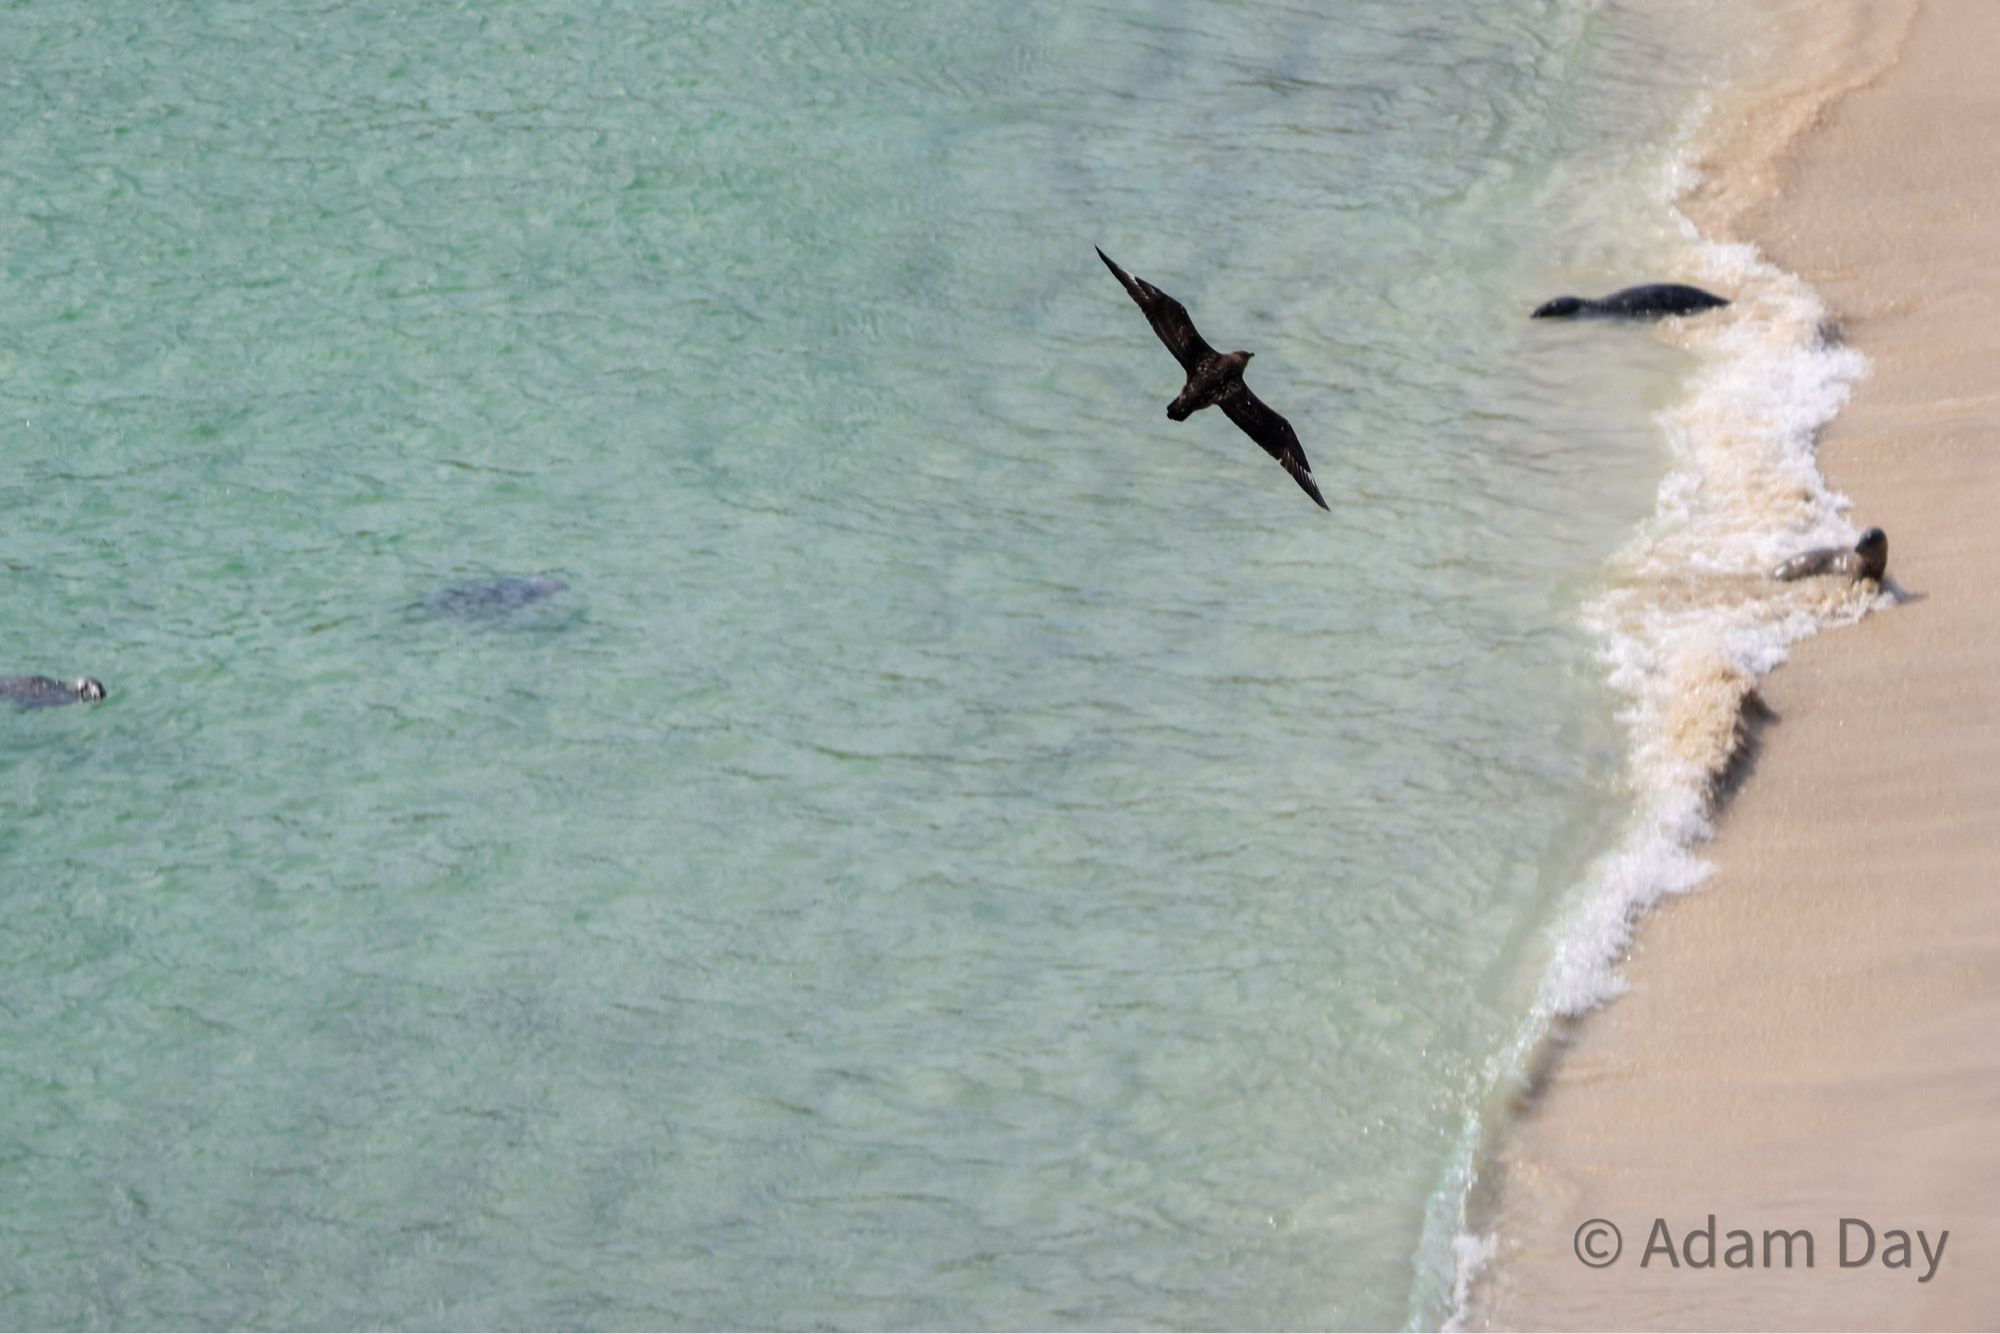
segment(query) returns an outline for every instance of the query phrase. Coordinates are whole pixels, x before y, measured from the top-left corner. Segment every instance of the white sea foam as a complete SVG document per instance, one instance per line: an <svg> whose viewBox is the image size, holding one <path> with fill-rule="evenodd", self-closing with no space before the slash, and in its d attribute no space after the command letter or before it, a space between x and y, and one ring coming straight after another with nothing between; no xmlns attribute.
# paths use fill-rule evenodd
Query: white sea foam
<svg viewBox="0 0 2000 1334"><path fill-rule="evenodd" d="M1442 1327L1448 1334L1461 1329L1468 1314L1472 1286L1498 1251L1498 1238L1491 1234L1476 1236L1461 1233L1453 1241L1454 1277L1451 1316Z"/></svg>
<svg viewBox="0 0 2000 1334"><path fill-rule="evenodd" d="M1629 740L1627 775L1635 810L1623 841L1591 868L1574 901L1553 927L1549 963L1532 1013L1494 1064L1496 1086L1518 1077L1556 1016L1580 1014L1618 995L1625 985L1619 970L1637 923L1662 897L1696 888L1714 869L1699 852L1713 834L1717 791L1747 739L1745 713L1760 679L1783 661L1791 645L1822 628L1854 621L1890 596L1833 578L1779 584L1769 572L1786 555L1811 546L1852 544L1858 535L1848 498L1830 489L1818 468L1815 442L1868 369L1865 357L1838 341L1819 296L1804 281L1766 261L1752 245L1712 243L1682 217L1696 281L1731 294L1732 307L1699 319L1667 322L1661 330L1699 358L1686 395L1659 417L1673 459L1651 517L1613 561L1607 587L1583 611L1617 694ZM1461 1190L1455 1230L1452 1329L1465 1319L1473 1286L1498 1249L1498 1237L1471 1229ZM1676 198L1694 183L1684 159L1669 172L1669 193ZM1474 1158L1484 1131L1474 1124L1461 1147Z"/></svg>
<svg viewBox="0 0 2000 1334"><path fill-rule="evenodd" d="M1616 970L1638 918L1662 896L1699 885L1711 869L1696 851L1712 835L1715 789L1745 742L1745 700L1794 643L1822 627L1858 618L1872 602L1873 589L1828 579L1779 584L1768 573L1785 555L1805 547L1855 541L1848 500L1828 487L1816 464L1815 441L1868 368L1862 354L1830 337L1826 309L1810 286L1760 257L1752 246L1702 242L1689 226L1703 280L1735 294L1728 312L1672 330L1701 361L1687 395L1660 418L1673 458L1651 519L1616 561L1610 586L1586 608L1630 737L1629 777L1637 813L1624 844L1595 868L1584 893L1561 924L1543 998L1549 1013L1580 1013L1623 989Z"/></svg>

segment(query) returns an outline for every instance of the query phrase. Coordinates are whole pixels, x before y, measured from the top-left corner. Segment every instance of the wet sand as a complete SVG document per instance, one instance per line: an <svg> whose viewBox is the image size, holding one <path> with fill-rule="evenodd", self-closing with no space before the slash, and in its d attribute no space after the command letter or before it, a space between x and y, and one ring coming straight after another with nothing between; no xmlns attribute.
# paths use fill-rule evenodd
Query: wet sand
<svg viewBox="0 0 2000 1334"><path fill-rule="evenodd" d="M1474 1291L1472 1328L1991 1328L2000 1324L2000 721L2000 78L2000 4L1858 0L1790 8L1789 73L1718 110L1703 188L1687 207L1708 236L1755 241L1772 260L1812 282L1874 368L1822 441L1823 472L1855 501L1856 526L1883 526L1904 604L1804 642L1761 689L1771 711L1708 853L1720 868L1699 891L1668 903L1642 926L1627 971L1631 992L1556 1035L1544 1070L1473 1200L1474 1224L1497 1235L1498 1251ZM1665 1219L1676 1249L1715 1215L1715 1267L1642 1260L1656 1219ZM1623 1255L1599 1270L1574 1254L1580 1226L1601 1217L1622 1231ZM1877 1237L1869 1264L1842 1267L1842 1218L1864 1220ZM1790 1270L1776 1242L1765 1268L1765 1231L1809 1231L1813 1265L1797 1241ZM1725 1268L1732 1228L1751 1234L1752 1268ZM1883 1264L1901 1257L1890 1229L1910 1233L1909 1268ZM1930 1279L1917 1231L1943 1255ZM1846 1259L1859 1258L1865 1234L1850 1223Z"/></svg>

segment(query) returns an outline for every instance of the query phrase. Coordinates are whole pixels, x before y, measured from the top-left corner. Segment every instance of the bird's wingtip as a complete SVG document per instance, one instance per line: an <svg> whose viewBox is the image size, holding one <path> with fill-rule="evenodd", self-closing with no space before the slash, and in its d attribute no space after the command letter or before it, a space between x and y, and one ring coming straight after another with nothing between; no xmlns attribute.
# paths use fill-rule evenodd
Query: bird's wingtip
<svg viewBox="0 0 2000 1334"><path fill-rule="evenodd" d="M1293 474L1295 479L1312 500L1325 512L1330 510L1308 468L1303 468Z"/></svg>

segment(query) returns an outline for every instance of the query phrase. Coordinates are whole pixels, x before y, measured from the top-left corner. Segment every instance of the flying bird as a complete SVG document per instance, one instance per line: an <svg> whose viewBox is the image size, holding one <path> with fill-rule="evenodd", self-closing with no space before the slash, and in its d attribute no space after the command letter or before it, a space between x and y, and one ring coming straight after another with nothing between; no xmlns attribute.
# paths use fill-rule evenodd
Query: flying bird
<svg viewBox="0 0 2000 1334"><path fill-rule="evenodd" d="M1243 350L1220 354L1202 338L1181 302L1122 269L1099 248L1096 252L1146 316L1153 330L1184 369L1187 379L1184 387L1167 409L1168 418L1179 422L1206 407L1219 406L1227 417L1279 462L1317 505L1327 509L1295 432L1286 419L1262 402L1243 382L1243 370L1254 354Z"/></svg>

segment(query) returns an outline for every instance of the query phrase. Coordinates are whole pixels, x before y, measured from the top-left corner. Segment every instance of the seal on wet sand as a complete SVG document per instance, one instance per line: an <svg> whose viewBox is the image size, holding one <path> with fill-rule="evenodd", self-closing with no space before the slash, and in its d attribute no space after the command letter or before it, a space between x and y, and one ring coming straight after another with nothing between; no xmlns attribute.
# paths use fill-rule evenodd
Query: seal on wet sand
<svg viewBox="0 0 2000 1334"><path fill-rule="evenodd" d="M1532 312L1532 319L1586 317L1641 319L1655 319L1670 315L1686 315L1729 305L1728 300L1694 287L1680 284L1648 284L1624 289L1599 299L1562 296L1544 303Z"/></svg>
<svg viewBox="0 0 2000 1334"><path fill-rule="evenodd" d="M68 684L45 676L0 676L0 696L13 701L23 709L32 709L62 706L78 702L92 702L104 699L107 693L103 685L93 677L81 677Z"/></svg>
<svg viewBox="0 0 2000 1334"><path fill-rule="evenodd" d="M1832 547L1814 549L1788 558L1772 572L1778 580L1792 580L1830 574L1844 575L1853 581L1868 580L1880 582L1885 572L1888 546L1885 533L1879 528L1869 528L1852 549Z"/></svg>

